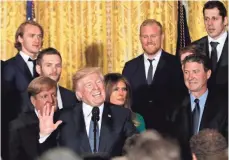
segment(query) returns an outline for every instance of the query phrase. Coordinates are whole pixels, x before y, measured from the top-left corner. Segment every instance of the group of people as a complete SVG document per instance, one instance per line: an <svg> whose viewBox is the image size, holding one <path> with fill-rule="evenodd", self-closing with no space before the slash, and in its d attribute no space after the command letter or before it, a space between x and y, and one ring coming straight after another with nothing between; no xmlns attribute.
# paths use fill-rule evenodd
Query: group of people
<svg viewBox="0 0 229 160"><path fill-rule="evenodd" d="M75 72L72 81L74 91L66 89L58 84L63 66L61 55L56 49L51 47L41 50L44 36L43 28L37 22L29 21L22 23L16 31L15 40L15 47L19 50L16 56L4 62L4 67L2 71L2 144L7 147L2 148L2 155L3 159L15 160L19 159L32 160L48 149L58 146L65 146L82 156L99 153L111 157L120 156L123 152L123 147L127 138L151 128L156 130L164 137L172 137L178 141L183 159L188 160L192 158L189 140L201 130L207 128L215 129L227 139L228 127L228 47L227 10L221 1L207 1L203 8L204 23L208 35L181 49L178 58L162 49L164 34L162 24L154 19L147 19L141 24L139 37L144 51L141 55L127 62L124 67L122 73L109 73L104 76L98 67L85 67ZM94 107L98 107L98 116L96 122L93 118ZM159 143L171 145L163 140ZM137 151L133 149L132 155ZM156 144L159 142L152 141Z"/></svg>

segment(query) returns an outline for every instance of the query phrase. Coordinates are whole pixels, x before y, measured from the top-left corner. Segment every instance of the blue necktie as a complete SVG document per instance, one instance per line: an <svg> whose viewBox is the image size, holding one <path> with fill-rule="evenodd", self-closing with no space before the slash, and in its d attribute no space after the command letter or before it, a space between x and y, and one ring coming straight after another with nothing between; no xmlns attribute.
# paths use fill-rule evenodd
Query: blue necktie
<svg viewBox="0 0 229 160"><path fill-rule="evenodd" d="M93 133L94 127L94 123L91 119L89 130L89 141L91 149L93 153L98 152L99 142L99 131L98 124L97 122L96 129L96 148L94 151L94 131Z"/></svg>
<svg viewBox="0 0 229 160"><path fill-rule="evenodd" d="M197 134L198 132L198 128L200 116L200 112L199 99L195 99L194 101L195 103L195 107L192 114L193 116L192 115L193 121L193 134Z"/></svg>

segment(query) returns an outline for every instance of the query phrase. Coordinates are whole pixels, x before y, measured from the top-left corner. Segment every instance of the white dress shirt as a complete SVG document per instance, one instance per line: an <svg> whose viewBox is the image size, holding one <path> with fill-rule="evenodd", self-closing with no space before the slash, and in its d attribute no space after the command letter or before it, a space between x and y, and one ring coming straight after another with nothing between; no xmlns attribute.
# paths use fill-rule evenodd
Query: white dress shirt
<svg viewBox="0 0 229 160"><path fill-rule="evenodd" d="M34 68L33 64L34 65L32 61L29 61L29 57L31 59L33 59L26 54L21 51L18 53L20 54L27 65L30 71L30 72L32 75L33 77L33 66Z"/></svg>
<svg viewBox="0 0 229 160"><path fill-rule="evenodd" d="M59 87L59 85L57 85L57 105L59 109L62 109L63 108L63 104L60 92Z"/></svg>
<svg viewBox="0 0 229 160"><path fill-rule="evenodd" d="M157 68L158 62L159 64L160 56L161 58L162 49L161 49L154 55L153 56L151 59L153 60L152 63L153 68L153 72L152 77L153 75L152 79L153 79L155 72ZM144 59L145 73L146 79L147 79L149 67L150 66L150 62L147 60L150 59L146 53L144 53Z"/></svg>
<svg viewBox="0 0 229 160"><path fill-rule="evenodd" d="M82 103L84 119L85 123L86 130L87 132L88 137L89 135L89 131L92 114L92 111L93 107L88 105L84 103ZM104 104L100 105L102 106L98 106L100 111L99 113L99 117L100 117L98 122L99 134L100 132L102 120L102 115L104 107Z"/></svg>
<svg viewBox="0 0 229 160"><path fill-rule="evenodd" d="M217 42L219 43L216 48L217 52L217 62L218 62L222 53L223 48L227 37L227 32L225 31L226 32L222 33L218 39L214 39L209 36L208 35L208 40L209 44L208 42L209 52L209 58L211 58L211 54L212 48L210 44L210 42Z"/></svg>

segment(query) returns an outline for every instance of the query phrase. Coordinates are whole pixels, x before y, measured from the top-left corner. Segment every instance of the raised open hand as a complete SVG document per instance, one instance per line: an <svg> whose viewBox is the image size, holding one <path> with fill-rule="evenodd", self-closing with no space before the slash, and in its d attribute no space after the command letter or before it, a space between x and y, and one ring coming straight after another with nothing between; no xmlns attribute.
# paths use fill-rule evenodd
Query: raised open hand
<svg viewBox="0 0 229 160"><path fill-rule="evenodd" d="M63 121L59 120L54 124L53 122L54 110L55 106L53 106L52 105L51 110L50 112L50 107L46 105L45 105L42 111L42 114L40 110L38 110L39 127L40 131L40 135L42 136L46 136L52 133L62 122Z"/></svg>

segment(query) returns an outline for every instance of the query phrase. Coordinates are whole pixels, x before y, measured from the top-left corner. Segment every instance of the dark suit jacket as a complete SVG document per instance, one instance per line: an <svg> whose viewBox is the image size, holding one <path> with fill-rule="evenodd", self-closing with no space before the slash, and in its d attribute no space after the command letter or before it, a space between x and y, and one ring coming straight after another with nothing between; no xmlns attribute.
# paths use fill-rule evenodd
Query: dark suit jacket
<svg viewBox="0 0 229 160"><path fill-rule="evenodd" d="M63 107L72 107L76 105L77 102L78 104L78 101L75 94L73 94L75 93L61 86L59 86L59 88L60 92L63 105Z"/></svg>
<svg viewBox="0 0 229 160"><path fill-rule="evenodd" d="M26 112L19 115L17 119L13 120L10 124L9 139L9 154L10 160L17 160L21 159L26 160L32 160L38 156L39 154L38 148L39 130L39 122L37 117L34 111L32 112Z"/></svg>
<svg viewBox="0 0 229 160"><path fill-rule="evenodd" d="M164 51L163 50L151 85L148 85L146 80L144 62L144 58L143 54L134 59L127 62L123 70L123 75L127 78L131 85L133 93L133 106L132 108L134 112L141 114L144 118L146 124L146 128L154 128L162 133L166 133L167 127L166 128L165 114L171 105L166 103L175 100L182 95L182 92L186 91L183 79L183 76L179 60L174 56Z"/></svg>
<svg viewBox="0 0 229 160"><path fill-rule="evenodd" d="M2 77L3 79L3 90L5 97L7 98L3 100L6 101L6 106L9 110L9 119L11 120L15 118L16 118L19 113L27 110L30 109L32 110L34 108L24 108L24 106L29 106L26 104L30 101L28 96L27 89L28 85L32 80L33 78L26 63L24 61L19 52L16 56L6 61L5 64L3 73Z"/></svg>
<svg viewBox="0 0 229 160"><path fill-rule="evenodd" d="M225 97L228 97L228 36L227 36L222 52L221 56L217 64L217 68L216 68L215 72L212 73L211 77L208 82L208 87L212 90L222 93ZM192 43L198 46L203 49L203 50L206 55L206 56L210 57L209 55L209 51L208 40L207 36L206 36Z"/></svg>
<svg viewBox="0 0 229 160"><path fill-rule="evenodd" d="M33 160L36 158L46 150L40 150L39 145L39 121L37 116L34 111L26 111L28 112L21 113L17 118L10 122L9 129L9 160ZM54 122L57 119L61 111L56 111L55 113ZM49 142L52 142L57 140L55 139L51 139L55 137L49 137ZM52 133L56 136L56 132ZM53 144L49 144L47 145L51 145Z"/></svg>
<svg viewBox="0 0 229 160"><path fill-rule="evenodd" d="M99 148L98 152L112 157L115 156L121 155L123 146L126 138L132 135L137 132L136 128L133 124L131 120L131 112L127 109L117 106L111 104L105 103L102 118L102 122L100 132L100 139ZM74 108L65 110L60 114L60 118L63 122L59 128L59 138L58 136L59 145L62 146L68 147L73 150L77 153L81 155L86 155L92 153L90 146L88 137L86 131L86 130L81 102L74 107ZM41 146L43 151L46 147L47 139Z"/></svg>
<svg viewBox="0 0 229 160"><path fill-rule="evenodd" d="M7 156L8 155L7 151L4 149L8 149L7 144L5 144L8 140L8 126L9 122L17 117L19 113L30 110L33 110L33 108L28 108L28 107L27 103L30 102L29 97L27 91L28 84L30 83L33 78L26 63L24 61L19 52L16 56L4 62L4 68L2 74L2 96L1 94L2 100L2 111L4 111L4 115L7 115L2 119L4 119L2 125L6 126L2 133L3 144L4 148L3 159L9 159L5 156L5 152Z"/></svg>
<svg viewBox="0 0 229 160"><path fill-rule="evenodd" d="M226 140L227 138L228 122L228 104L227 100L222 98L222 96L217 95L210 91L209 92L206 101L205 106L200 125L200 130L207 128L215 129L225 136ZM191 113L192 115L190 97L191 96L187 95L182 102L173 112L171 120L173 124L170 126L174 126L170 129L173 136L178 139L182 147L180 148L184 149L188 149L184 153L187 153L189 148L189 141L193 134L192 126L192 122Z"/></svg>

